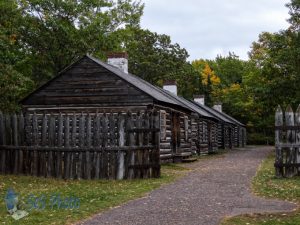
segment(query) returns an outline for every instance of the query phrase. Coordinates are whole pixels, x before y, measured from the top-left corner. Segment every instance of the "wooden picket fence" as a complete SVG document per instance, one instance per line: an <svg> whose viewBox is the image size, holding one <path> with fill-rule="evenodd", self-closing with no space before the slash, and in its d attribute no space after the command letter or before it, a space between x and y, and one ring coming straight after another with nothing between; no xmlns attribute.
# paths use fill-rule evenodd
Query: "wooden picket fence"
<svg viewBox="0 0 300 225"><path fill-rule="evenodd" d="M275 137L276 157L274 167L275 165L275 172L277 177L292 177L300 174L300 104L294 114L293 110L292 110L291 106L288 106L284 113L280 106L278 106L275 116Z"/></svg>
<svg viewBox="0 0 300 225"><path fill-rule="evenodd" d="M159 113L152 111L132 113L122 113L66 114L51 115L47 114L32 114L6 115L0 114L0 174L18 174L69 179L122 179L145 178L160 177L159 132L160 122Z"/></svg>

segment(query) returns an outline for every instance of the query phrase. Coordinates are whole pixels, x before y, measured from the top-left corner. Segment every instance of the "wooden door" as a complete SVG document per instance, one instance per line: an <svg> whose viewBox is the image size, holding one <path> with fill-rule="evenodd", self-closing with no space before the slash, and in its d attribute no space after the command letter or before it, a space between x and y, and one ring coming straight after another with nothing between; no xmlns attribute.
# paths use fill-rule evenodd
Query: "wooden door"
<svg viewBox="0 0 300 225"><path fill-rule="evenodd" d="M180 117L179 113L173 112L172 115L172 147L173 153L180 153L179 149L180 145Z"/></svg>

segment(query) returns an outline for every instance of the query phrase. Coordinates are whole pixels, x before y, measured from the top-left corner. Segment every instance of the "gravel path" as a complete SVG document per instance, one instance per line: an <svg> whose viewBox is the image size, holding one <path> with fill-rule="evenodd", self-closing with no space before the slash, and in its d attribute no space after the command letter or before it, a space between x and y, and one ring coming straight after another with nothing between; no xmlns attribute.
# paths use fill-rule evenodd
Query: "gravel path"
<svg viewBox="0 0 300 225"><path fill-rule="evenodd" d="M93 224L125 225L211 225L219 224L222 219L226 216L232 216L247 213L280 212L285 212L293 210L297 205L282 201L264 199L253 196L250 191L250 182L262 160L268 155L273 148L267 147L263 147L255 148L247 147L246 149L234 150L222 157L201 161L187 165L194 170L186 176L169 185L165 186L150 193L147 197L131 201L119 207L112 209L78 224L91 225Z"/></svg>

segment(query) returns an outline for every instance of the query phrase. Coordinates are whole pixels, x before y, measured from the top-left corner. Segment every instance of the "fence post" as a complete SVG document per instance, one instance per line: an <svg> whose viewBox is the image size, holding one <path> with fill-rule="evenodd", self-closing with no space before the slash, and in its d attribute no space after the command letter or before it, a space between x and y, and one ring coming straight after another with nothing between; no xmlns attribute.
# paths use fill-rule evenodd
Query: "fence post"
<svg viewBox="0 0 300 225"><path fill-rule="evenodd" d="M275 130L275 148L276 146L275 155L276 153L275 160L275 173L277 178L283 177L283 160L282 149L280 145L282 144L282 130L281 130L277 128ZM284 126L283 125L283 114L282 110L280 106L278 106L276 110L275 117L275 126L280 127Z"/></svg>
<svg viewBox="0 0 300 225"><path fill-rule="evenodd" d="M124 129L125 119L121 112L119 115L118 127L119 139L119 146L122 147L125 145L125 134ZM117 179L120 180L124 178L124 174L125 170L124 165L124 152L122 151L118 151L118 164L117 175Z"/></svg>
<svg viewBox="0 0 300 225"><path fill-rule="evenodd" d="M38 141L38 125L37 116L35 112L34 113L32 118L33 134L32 132L33 141L34 142L32 142L35 148L33 153L33 157L32 174L35 176L39 175L38 174L38 153L36 147L37 149Z"/></svg>
<svg viewBox="0 0 300 225"><path fill-rule="evenodd" d="M91 115L89 114L87 115L86 128L86 141L88 149L87 150L85 153L85 165L86 163L85 170L85 176L83 176L87 179L91 179L91 165L92 163L90 155L90 149L92 144L91 129L92 129L91 122Z"/></svg>
<svg viewBox="0 0 300 225"><path fill-rule="evenodd" d="M159 132L160 126L160 112L159 114L156 110L153 114L154 116L154 128L158 129L154 134L154 147L155 145L154 154L154 163L155 165L153 177L157 178L160 177L160 130Z"/></svg>
<svg viewBox="0 0 300 225"><path fill-rule="evenodd" d="M298 165L297 167L298 175L300 175L300 165L299 167L300 161L300 146L299 148L300 142L300 127L299 129L300 123L300 103L295 113L295 125L299 127L297 129L295 132L295 142L297 146L298 144L298 146L295 151L296 151L296 160Z"/></svg>
<svg viewBox="0 0 300 225"><path fill-rule="evenodd" d="M286 164L287 162L286 171L286 175L287 177L291 177L295 175L295 168L294 164L293 166L289 165L295 163L296 159L295 153L295 149L292 146L287 149ZM290 105L288 105L285 114L285 118L286 126L293 126L295 125L294 118L294 113ZM293 144L295 139L295 133L293 129L287 129L287 143L289 144Z"/></svg>
<svg viewBox="0 0 300 225"><path fill-rule="evenodd" d="M70 118L68 114L67 113L64 122L64 147L66 148L70 147ZM70 161L71 157L70 156L72 153L68 151L65 151L64 154L64 177L65 179L69 179L70 177Z"/></svg>
<svg viewBox="0 0 300 225"><path fill-rule="evenodd" d="M5 119L4 121L5 116L4 116L1 111L0 114L0 145L4 145L6 144L5 129ZM0 154L1 158L0 172L4 174L5 172L5 155L6 151L4 149L0 149L1 150Z"/></svg>
<svg viewBox="0 0 300 225"><path fill-rule="evenodd" d="M126 130L128 134L129 139L128 140L128 146L134 146L135 144L134 135L133 131L129 131L132 130L134 128L133 117L131 113L132 112L128 112L127 115L127 124ZM129 166L133 166L135 162L134 159L135 161L134 155L135 157L134 151L128 151L127 156L127 160L128 158L129 163L127 163L128 173L128 177L126 178L133 179L134 177L134 168Z"/></svg>
<svg viewBox="0 0 300 225"><path fill-rule="evenodd" d="M101 125L100 116L98 112L97 113L95 117L94 126L94 147L99 147L101 146L100 139L100 133ZM101 153L98 151L96 151L95 154L96 154L95 171L95 179L99 179L100 175L100 168L102 165L100 164L101 158Z"/></svg>
<svg viewBox="0 0 300 225"><path fill-rule="evenodd" d="M25 122L24 117L22 113L20 113L19 118L19 127L18 125L19 133L19 145L23 145L24 147L25 141ZM18 173L23 173L23 161L24 151L20 149L19 152L18 170Z"/></svg>

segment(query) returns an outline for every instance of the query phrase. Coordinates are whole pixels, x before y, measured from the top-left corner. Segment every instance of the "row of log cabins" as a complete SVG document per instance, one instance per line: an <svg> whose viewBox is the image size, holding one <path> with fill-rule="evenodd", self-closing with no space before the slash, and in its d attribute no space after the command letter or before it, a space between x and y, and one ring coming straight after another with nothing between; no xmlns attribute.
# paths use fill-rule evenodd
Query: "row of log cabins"
<svg viewBox="0 0 300 225"><path fill-rule="evenodd" d="M120 113L129 111L133 114L144 110L154 110L160 112L160 159L166 161L177 161L194 154L204 154L215 152L220 148L224 148L241 147L245 145L246 133L244 125L222 112L208 107L201 103L201 99L197 98L192 102L177 95L177 90L176 83L170 81L165 83L163 89L153 85L138 77L128 73L128 64L126 52L109 55L108 63L105 63L91 56L86 55L69 66L48 82L39 88L21 101L24 113L45 113L49 114L70 113L85 113L94 114L98 112Z"/></svg>

